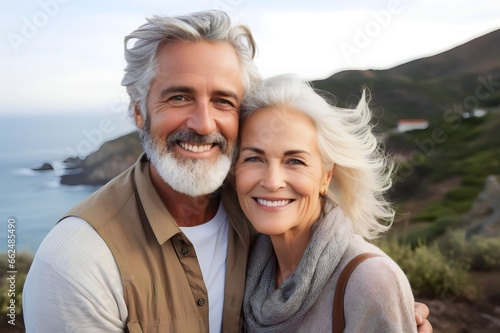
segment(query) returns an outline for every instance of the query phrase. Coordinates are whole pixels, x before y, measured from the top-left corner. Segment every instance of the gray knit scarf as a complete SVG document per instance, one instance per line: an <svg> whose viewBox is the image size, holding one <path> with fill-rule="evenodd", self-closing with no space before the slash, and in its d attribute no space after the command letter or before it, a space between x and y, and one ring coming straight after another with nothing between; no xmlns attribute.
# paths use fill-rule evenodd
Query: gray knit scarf
<svg viewBox="0 0 500 333"><path fill-rule="evenodd" d="M340 208L333 208L329 204L325 207L326 215L314 223L311 240L302 258L296 271L285 280L280 287L276 289L276 271L277 261L269 235L260 235L255 242L249 260L243 308L247 324L251 331L260 332L292 332L303 317L314 304L331 275L339 262L353 235L352 225Z"/></svg>

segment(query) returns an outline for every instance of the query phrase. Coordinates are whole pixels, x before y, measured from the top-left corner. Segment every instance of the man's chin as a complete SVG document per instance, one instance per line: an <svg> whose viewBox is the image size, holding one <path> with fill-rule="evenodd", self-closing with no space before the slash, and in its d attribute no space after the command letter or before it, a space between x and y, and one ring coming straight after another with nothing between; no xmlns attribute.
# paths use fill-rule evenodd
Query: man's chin
<svg viewBox="0 0 500 333"><path fill-rule="evenodd" d="M222 185L229 171L231 162L230 158L226 156L221 156L215 163L195 161L196 163L181 161L170 156L165 156L157 160L151 161L153 165L162 179L173 189L178 192L192 197L196 197L211 194L219 189Z"/></svg>

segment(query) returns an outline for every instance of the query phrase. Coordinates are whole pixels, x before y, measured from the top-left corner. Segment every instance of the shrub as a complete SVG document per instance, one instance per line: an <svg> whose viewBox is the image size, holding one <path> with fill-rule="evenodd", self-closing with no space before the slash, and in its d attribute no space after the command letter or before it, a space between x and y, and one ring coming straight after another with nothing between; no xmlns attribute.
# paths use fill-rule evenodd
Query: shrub
<svg viewBox="0 0 500 333"><path fill-rule="evenodd" d="M443 254L449 258L457 259L470 266L472 270L483 271L500 270L500 237L491 237L480 235L475 235L468 239L466 237L464 230L449 230L439 243L440 248L442 249Z"/></svg>
<svg viewBox="0 0 500 333"><path fill-rule="evenodd" d="M486 178L482 175L472 174L465 174L462 180L462 185L465 186L470 187L474 187L480 189L484 187L485 179Z"/></svg>
<svg viewBox="0 0 500 333"><path fill-rule="evenodd" d="M471 281L471 277L468 271L468 266L463 262L456 260L450 259L443 255L436 245L428 246L421 242L416 248L412 250L411 246L407 244L400 245L394 240L376 240L376 245L386 252L402 269L408 278L412 288L413 292L416 297L447 297L466 297L466 290L470 287Z"/></svg>
<svg viewBox="0 0 500 333"><path fill-rule="evenodd" d="M433 221L439 218L440 217L449 215L453 214L453 211L442 202L438 202L431 204L425 208L422 212L415 216L413 220L416 221Z"/></svg>
<svg viewBox="0 0 500 333"><path fill-rule="evenodd" d="M463 186L458 188L450 190L446 195L446 198L450 200L468 200L473 199L477 197L478 192L477 188L467 186Z"/></svg>
<svg viewBox="0 0 500 333"><path fill-rule="evenodd" d="M468 265L470 265L472 261L472 257L470 255L470 249L467 248L468 245L466 241L465 235L465 231L461 229L449 229L446 233L438 243L442 253L448 258L459 260L463 262Z"/></svg>
<svg viewBox="0 0 500 333"><path fill-rule="evenodd" d="M15 299L15 307L16 314L22 313L22 292L26 276L33 258L31 254L23 253L17 253L15 265L15 271L17 272L15 275L15 290L11 290L11 285L10 280L7 279L10 274L6 273L13 270L8 267L8 257L6 253L1 253L0 258L0 314L2 317L10 311L7 307L10 303L12 299ZM15 298L12 295L15 294Z"/></svg>
<svg viewBox="0 0 500 333"><path fill-rule="evenodd" d="M18 316L22 311L22 292L24 284L26 277L26 273L18 273L15 277L15 286L14 293L12 294L12 289L10 289L10 281L5 278L0 284L0 315L3 316L7 315L9 312L8 306L11 304L12 300L15 300L15 312ZM12 297L12 295L16 295Z"/></svg>
<svg viewBox="0 0 500 333"><path fill-rule="evenodd" d="M470 249L472 253L472 259L471 268L474 270L488 271L500 269L500 237L473 236L470 241L471 244Z"/></svg>
<svg viewBox="0 0 500 333"><path fill-rule="evenodd" d="M436 239L445 233L447 229L456 227L461 226L463 222L463 218L458 215L445 215L438 217L432 222L418 225L418 226L413 228L408 232L404 241L409 244L413 247L417 246L418 242L423 240L428 243Z"/></svg>

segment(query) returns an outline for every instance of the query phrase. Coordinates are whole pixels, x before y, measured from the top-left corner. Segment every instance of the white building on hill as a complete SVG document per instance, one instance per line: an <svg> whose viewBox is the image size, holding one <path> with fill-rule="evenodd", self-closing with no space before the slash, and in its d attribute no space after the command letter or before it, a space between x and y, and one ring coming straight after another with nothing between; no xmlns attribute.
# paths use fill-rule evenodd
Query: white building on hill
<svg viewBox="0 0 500 333"><path fill-rule="evenodd" d="M426 119L399 119L396 131L402 133L415 130L422 130L427 128L429 124L428 120Z"/></svg>

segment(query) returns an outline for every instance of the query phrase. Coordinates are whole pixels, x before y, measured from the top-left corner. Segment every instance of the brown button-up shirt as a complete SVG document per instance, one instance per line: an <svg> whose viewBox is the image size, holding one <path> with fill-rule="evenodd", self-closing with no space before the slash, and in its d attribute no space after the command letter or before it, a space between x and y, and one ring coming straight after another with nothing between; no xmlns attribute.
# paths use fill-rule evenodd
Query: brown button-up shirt
<svg viewBox="0 0 500 333"><path fill-rule="evenodd" d="M82 217L93 226L109 247L119 268L128 311L127 330L132 333L141 332L209 332L208 295L193 245L182 232L162 202L150 179L148 159L143 155L134 166L114 179L73 209L67 215ZM243 221L237 218L238 210L234 193L229 189L220 191L230 223L226 265L226 275L222 327L222 331L232 333L240 331L242 326L241 308L244 289L247 258L249 250L250 238L249 226Z"/></svg>

